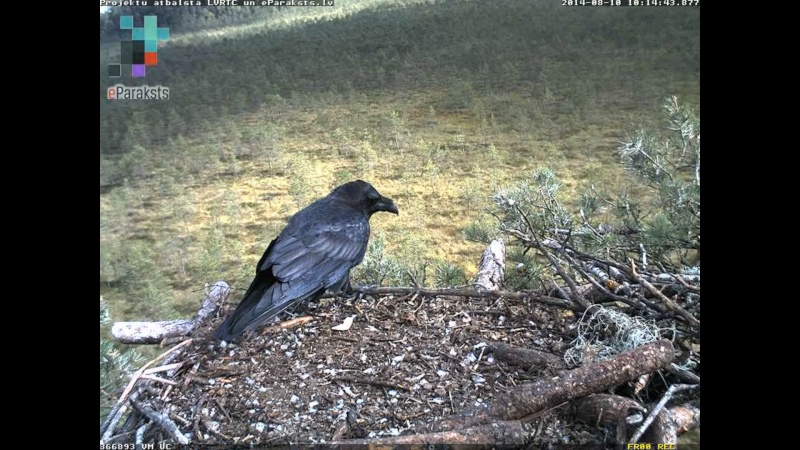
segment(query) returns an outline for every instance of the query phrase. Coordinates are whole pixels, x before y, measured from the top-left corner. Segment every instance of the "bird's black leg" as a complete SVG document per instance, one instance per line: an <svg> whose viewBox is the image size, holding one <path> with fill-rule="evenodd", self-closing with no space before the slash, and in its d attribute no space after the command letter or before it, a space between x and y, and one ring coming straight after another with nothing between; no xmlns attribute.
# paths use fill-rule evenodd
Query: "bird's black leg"
<svg viewBox="0 0 800 450"><path fill-rule="evenodd" d="M340 292L345 299L356 300L363 298L364 294L363 292L357 289L353 288L351 283L349 273L348 275L340 291Z"/></svg>

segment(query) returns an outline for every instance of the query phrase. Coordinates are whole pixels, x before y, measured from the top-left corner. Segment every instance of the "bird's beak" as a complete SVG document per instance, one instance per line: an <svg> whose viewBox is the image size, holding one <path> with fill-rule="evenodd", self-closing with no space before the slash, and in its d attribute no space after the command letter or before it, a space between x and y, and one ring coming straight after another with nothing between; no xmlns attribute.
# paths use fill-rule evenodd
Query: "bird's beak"
<svg viewBox="0 0 800 450"><path fill-rule="evenodd" d="M383 211L390 212L395 214L399 214L398 208L394 203L392 199L382 196L380 200L376 205L376 211Z"/></svg>

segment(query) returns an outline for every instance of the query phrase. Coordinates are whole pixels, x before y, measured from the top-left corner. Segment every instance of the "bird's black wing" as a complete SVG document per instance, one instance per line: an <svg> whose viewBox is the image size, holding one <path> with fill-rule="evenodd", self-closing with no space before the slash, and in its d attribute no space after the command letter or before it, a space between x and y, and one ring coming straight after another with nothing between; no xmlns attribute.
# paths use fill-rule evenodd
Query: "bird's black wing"
<svg viewBox="0 0 800 450"><path fill-rule="evenodd" d="M305 299L319 297L327 288L338 289L347 279L350 269L362 261L367 248L369 233L369 226L367 217L358 217L355 221L352 216L344 220L306 224L301 221L290 223L277 239L272 242L258 264L256 277L238 308L220 328L219 337L224 338L228 335L238 335L245 331L254 329L290 306ZM298 224L309 225L304 228Z"/></svg>

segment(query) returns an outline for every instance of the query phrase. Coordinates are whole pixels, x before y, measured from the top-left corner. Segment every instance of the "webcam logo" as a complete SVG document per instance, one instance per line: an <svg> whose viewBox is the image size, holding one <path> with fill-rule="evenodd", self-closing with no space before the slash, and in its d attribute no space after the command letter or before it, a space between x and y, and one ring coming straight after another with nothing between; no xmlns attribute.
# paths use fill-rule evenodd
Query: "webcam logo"
<svg viewBox="0 0 800 450"><path fill-rule="evenodd" d="M121 77L123 72L128 73L135 78L143 78L146 74L146 68L157 66L158 60L158 42L169 40L169 27L157 27L157 16L153 15L144 16L142 27L133 27L133 16L125 15L120 17L120 30L131 30L131 40L120 40L120 64L108 64L108 76L116 78Z"/></svg>

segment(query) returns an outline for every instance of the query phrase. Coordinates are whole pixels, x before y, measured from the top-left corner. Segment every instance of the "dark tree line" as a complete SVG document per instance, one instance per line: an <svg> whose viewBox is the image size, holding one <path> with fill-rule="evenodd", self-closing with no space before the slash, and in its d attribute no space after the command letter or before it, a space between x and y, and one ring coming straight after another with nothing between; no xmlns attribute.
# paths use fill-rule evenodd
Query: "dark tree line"
<svg viewBox="0 0 800 450"><path fill-rule="evenodd" d="M292 27L264 28L242 35L220 38L193 38L192 44L159 49L159 66L146 76L147 83L170 86L169 102L116 103L105 100L105 88L118 80L106 77L105 61L101 61L100 92L101 122L100 126L101 154L116 155L133 150L127 143L136 142L153 155L168 140L201 126L214 126L217 118L247 112L287 100L298 102L329 94L351 98L386 91L441 92L434 106L440 111L463 112L476 106L476 99L498 93L522 91L531 99L530 110L509 109L507 104L483 102L482 108L500 124L531 122L525 118L540 113L543 103L561 112L591 107L593 99L613 96L610 90L620 89L644 99L662 98L667 92L651 92L658 86L679 83L699 72L699 15L695 9L641 10L610 11L606 8L584 9L568 13L547 4L506 1L491 2L451 2L365 10L339 19L319 20L302 16ZM157 8L118 9L101 16L101 33L115 33L119 14L159 14L159 22L177 32L264 19L258 15L300 14L301 7L283 13L272 8ZM179 116L181 127L167 127Z"/></svg>

